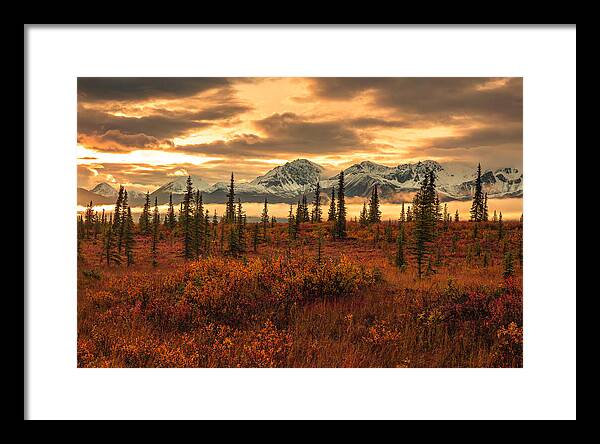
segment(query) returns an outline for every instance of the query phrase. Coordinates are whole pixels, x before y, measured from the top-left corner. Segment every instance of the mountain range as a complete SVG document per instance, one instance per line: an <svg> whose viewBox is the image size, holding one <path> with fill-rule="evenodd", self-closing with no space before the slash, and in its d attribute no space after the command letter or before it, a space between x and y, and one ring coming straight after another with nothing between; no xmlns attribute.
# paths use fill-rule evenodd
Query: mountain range
<svg viewBox="0 0 600 444"><path fill-rule="evenodd" d="M418 189L425 173L430 170L435 171L437 189L441 200L466 200L472 197L476 175L476 169L456 164L442 164L431 160L409 163L391 167L368 161L355 164L344 170L346 193L348 197L368 197L374 185L378 185L381 198L390 202L408 200L406 193L412 193ZM235 189L236 195L244 202L262 202L266 197L270 203L294 203L304 194L311 196L318 180L325 197L330 194L332 187L337 185L339 175L324 178L324 167L305 159L297 159L275 168L249 182L236 183ZM523 193L523 173L512 166L493 170L482 170L483 188L490 198L520 197ZM115 202L117 191L112 185L102 182L89 190L78 188L78 205L86 205L90 200L97 204L111 204ZM218 182L211 185L198 176L191 176L193 188L202 192L204 201L208 203L225 203L229 182ZM150 193L151 203L157 198L159 204L167 203L172 193L174 203L180 203L185 192L187 176L182 176L166 183ZM128 190L129 203L133 206L143 205L145 194L132 190Z"/></svg>

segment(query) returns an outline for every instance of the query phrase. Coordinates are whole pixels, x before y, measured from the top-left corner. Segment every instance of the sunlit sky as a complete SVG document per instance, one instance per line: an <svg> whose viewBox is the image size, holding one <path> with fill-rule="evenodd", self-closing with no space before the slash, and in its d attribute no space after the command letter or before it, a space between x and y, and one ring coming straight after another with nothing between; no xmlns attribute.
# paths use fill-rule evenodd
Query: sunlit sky
<svg viewBox="0 0 600 444"><path fill-rule="evenodd" d="M321 165L332 175L356 162L368 160L390 166L427 159L476 165L479 161L485 169L510 166L522 169L522 78L78 78L78 125L77 142L78 186L89 189L99 182L125 185L129 189L151 191L178 176L197 175L210 183L226 181L232 170L240 181L251 180L276 166L298 158L306 158Z"/></svg>

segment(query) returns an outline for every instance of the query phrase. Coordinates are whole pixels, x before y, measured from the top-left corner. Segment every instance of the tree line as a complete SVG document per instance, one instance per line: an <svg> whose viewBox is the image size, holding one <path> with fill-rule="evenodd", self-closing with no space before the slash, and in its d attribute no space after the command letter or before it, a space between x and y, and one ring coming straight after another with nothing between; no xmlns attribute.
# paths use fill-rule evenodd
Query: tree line
<svg viewBox="0 0 600 444"><path fill-rule="evenodd" d="M215 211L211 218L208 209L204 208L202 193L193 189L191 177L187 178L185 192L176 216L172 193L162 222L156 197L152 206L148 192L138 223L138 234L151 237L151 252L153 266L158 264L158 243L163 235L161 227L183 239L181 255L186 259L195 259L211 253L211 248L218 248L220 252L234 256L239 256L247 251L249 238L251 247L255 252L260 244L268 241L268 227L274 227L278 220L273 216L269 217L268 202L266 198L259 222L253 224L249 231L246 216L240 197L236 198L234 176L232 172L228 189L225 213L220 219ZM431 271L431 247L439 229L447 230L451 221L459 222L458 209L452 217L448 212L446 203L442 209L436 187L436 177L433 170L428 170L424 176L410 206L406 209L403 201L401 208L396 246L395 263L401 269L406 266L405 251L408 242L404 225L408 222L413 223L412 239L408 247L415 257L418 276L421 277L427 260L427 269ZM104 241L102 259L108 265L125 263L129 265L134 264L135 225L132 218L126 189L120 185L114 211L107 216L104 210L100 213L94 211L92 201L78 218L78 255L80 251L80 240L102 236ZM321 223L323 219L320 182L316 181L314 196L310 209L306 194L302 195L295 208L291 204L287 222L288 239L296 240L303 222ZM347 239L347 213L345 201L345 180L343 171L339 174L336 186L332 187L327 218L330 234L333 239ZM368 200L364 202L357 223L364 227L375 225L378 239L381 220L379 189L375 183ZM487 193L482 192L481 165L478 165L469 220L475 222L474 230L478 230L477 222L488 221ZM498 225L499 239L503 236L502 214L494 211L493 220ZM391 220L385 228L386 240L392 241ZM320 233L318 251L320 259L322 238Z"/></svg>

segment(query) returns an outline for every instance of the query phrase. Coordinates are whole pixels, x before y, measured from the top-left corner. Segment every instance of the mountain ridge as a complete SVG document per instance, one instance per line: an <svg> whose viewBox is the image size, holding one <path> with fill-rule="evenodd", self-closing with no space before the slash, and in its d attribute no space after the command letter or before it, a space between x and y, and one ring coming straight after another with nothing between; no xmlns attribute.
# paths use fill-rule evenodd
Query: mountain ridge
<svg viewBox="0 0 600 444"><path fill-rule="evenodd" d="M391 167L366 160L352 165L344 170L347 197L368 197L374 185L378 185L382 199L392 201L405 199L397 195L416 192L425 173L430 170L435 171L437 187L441 200L466 200L471 198L474 188L477 169L450 163L444 164L431 160L400 164ZM324 178L325 168L307 159L297 159L276 167L248 182L236 183L236 195L244 202L261 202L266 198L272 203L295 203L303 194L312 195L316 181L320 182L323 193L327 196L332 187L336 186L339 174ZM494 170L490 169L482 170L482 179L484 190L492 198L520 197L523 193L523 174L519 169L512 167L503 167ZM208 203L224 203L228 190L229 182L218 182L211 185L199 176L192 176L193 189L202 191L204 201ZM187 176L181 176L166 183L150 193L151 201L157 198L159 204L167 203L172 192L174 203L179 203L183 198ZM96 185L92 190L86 190L86 199L98 195L102 201L116 196L117 192L111 185L104 182ZM135 205L143 204L145 193L130 191L130 204Z"/></svg>

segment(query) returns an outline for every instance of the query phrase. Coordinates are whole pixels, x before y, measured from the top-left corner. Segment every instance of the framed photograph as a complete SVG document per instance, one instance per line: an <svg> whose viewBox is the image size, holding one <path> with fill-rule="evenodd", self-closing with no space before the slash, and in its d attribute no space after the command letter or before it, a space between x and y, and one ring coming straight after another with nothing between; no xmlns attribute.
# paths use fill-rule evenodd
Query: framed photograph
<svg viewBox="0 0 600 444"><path fill-rule="evenodd" d="M550 222L573 191L575 171L575 27L538 28L358 27L333 28L187 27L26 27L26 110L29 225L27 236L28 283L26 298L26 418L253 419L452 419L575 418L575 211L570 212L559 241ZM555 392L553 402L538 403L549 379ZM226 410L196 405L194 395L219 408L227 399L236 405ZM551 341L561 345L561 359L547 355ZM573 257L569 264L556 264L556 257ZM417 407L398 406L400 397ZM551 57L539 48L553 48Z"/></svg>

